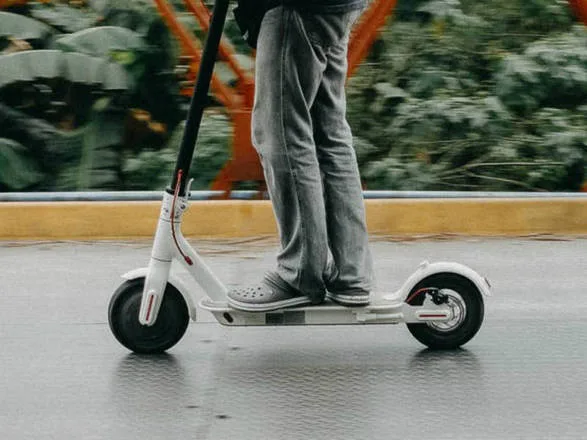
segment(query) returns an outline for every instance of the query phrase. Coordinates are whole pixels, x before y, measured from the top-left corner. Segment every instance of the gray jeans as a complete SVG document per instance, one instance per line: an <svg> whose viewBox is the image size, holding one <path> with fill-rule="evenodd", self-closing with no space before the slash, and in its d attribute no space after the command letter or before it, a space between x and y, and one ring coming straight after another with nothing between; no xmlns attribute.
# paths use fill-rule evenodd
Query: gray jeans
<svg viewBox="0 0 587 440"><path fill-rule="evenodd" d="M257 50L255 103L253 111L253 143L260 157L278 226L281 248L277 258L277 270L266 275L275 282L281 282L310 296L316 303L324 299L325 289L336 292L371 291L373 282L373 266L369 247L361 183L350 128L346 120L345 83L346 79L348 39L352 25L359 15L359 11L336 14L318 14L304 13L289 7L278 7L268 12L262 23Z"/></svg>

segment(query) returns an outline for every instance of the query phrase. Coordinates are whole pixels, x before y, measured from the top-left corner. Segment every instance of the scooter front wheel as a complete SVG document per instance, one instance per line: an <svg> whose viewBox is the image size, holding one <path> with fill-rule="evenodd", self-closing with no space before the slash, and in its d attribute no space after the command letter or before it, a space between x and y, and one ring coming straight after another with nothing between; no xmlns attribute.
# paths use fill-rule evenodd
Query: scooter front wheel
<svg viewBox="0 0 587 440"><path fill-rule="evenodd" d="M109 304L108 314L110 329L118 341L124 346L135 353L144 354L155 354L164 352L174 346L183 336L189 324L189 311L186 303L182 295L175 287L168 283L165 290L156 322L151 326L144 326L139 321L139 314L145 278L125 281L114 293Z"/></svg>
<svg viewBox="0 0 587 440"><path fill-rule="evenodd" d="M412 290L408 296L410 306L422 306L427 299L427 292L438 292L443 296L445 303L452 311L452 316L450 320L445 322L412 323L406 325L410 332L418 341L432 349L453 349L462 346L475 336L482 324L484 315L484 306L482 294L472 281L461 275L453 273L440 273L428 277L419 282ZM416 294L419 290L423 294Z"/></svg>

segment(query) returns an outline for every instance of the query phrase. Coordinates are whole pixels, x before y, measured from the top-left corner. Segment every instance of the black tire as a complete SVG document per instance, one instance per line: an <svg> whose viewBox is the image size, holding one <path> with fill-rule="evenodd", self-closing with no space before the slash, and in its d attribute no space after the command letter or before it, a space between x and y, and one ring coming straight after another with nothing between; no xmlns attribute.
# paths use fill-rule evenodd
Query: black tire
<svg viewBox="0 0 587 440"><path fill-rule="evenodd" d="M108 314L110 329L118 341L124 346L135 353L144 354L160 354L174 346L184 335L190 320L188 307L181 293L171 284L167 284L157 319L153 326L145 326L139 323L139 313L144 283L144 277L124 282L114 293L109 304Z"/></svg>
<svg viewBox="0 0 587 440"><path fill-rule="evenodd" d="M482 294L472 281L460 275L452 273L440 273L421 280L412 290L408 298L414 293L421 289L428 288L434 288L449 296L449 302L458 309L460 318L445 324L425 323L411 323L407 324L409 331L417 340L431 349L440 350L455 349L465 344L474 337L480 328L484 317L484 306ZM422 305L425 295L421 294L410 301L410 305L416 306Z"/></svg>

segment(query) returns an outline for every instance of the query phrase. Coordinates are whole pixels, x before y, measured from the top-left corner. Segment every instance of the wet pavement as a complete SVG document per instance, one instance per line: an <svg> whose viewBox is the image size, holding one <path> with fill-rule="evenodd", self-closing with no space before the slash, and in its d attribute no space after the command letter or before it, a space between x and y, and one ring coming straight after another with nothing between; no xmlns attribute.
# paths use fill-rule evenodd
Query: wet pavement
<svg viewBox="0 0 587 440"><path fill-rule="evenodd" d="M225 328L213 322L211 316L202 312L199 323L192 324L182 341L165 356L142 357L131 354L114 340L107 325L107 304L123 272L147 264L151 243L0 243L0 440L32 439L326 439L586 439L587 367L587 269L587 239L465 239L453 238L449 240L373 241L379 289L394 291L423 259L463 261L491 280L495 295L486 302L486 319L478 335L460 351L428 352L402 326L380 326ZM272 265L276 246L271 239L236 242L194 242L208 263L227 284L253 283Z"/></svg>

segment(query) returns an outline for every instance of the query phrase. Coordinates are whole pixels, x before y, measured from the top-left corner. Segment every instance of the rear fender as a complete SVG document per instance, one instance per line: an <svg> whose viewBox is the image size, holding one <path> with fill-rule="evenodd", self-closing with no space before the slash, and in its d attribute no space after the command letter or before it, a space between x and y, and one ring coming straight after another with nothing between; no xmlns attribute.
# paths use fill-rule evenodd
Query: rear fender
<svg viewBox="0 0 587 440"><path fill-rule="evenodd" d="M449 273L459 275L471 281L485 297L491 296L491 287L488 280L469 267L459 263L453 262L439 262L431 263L424 261L412 275L407 279L399 290L390 295L384 296L385 300L396 300L405 301L410 293L417 284L424 279L433 275L443 273Z"/></svg>

